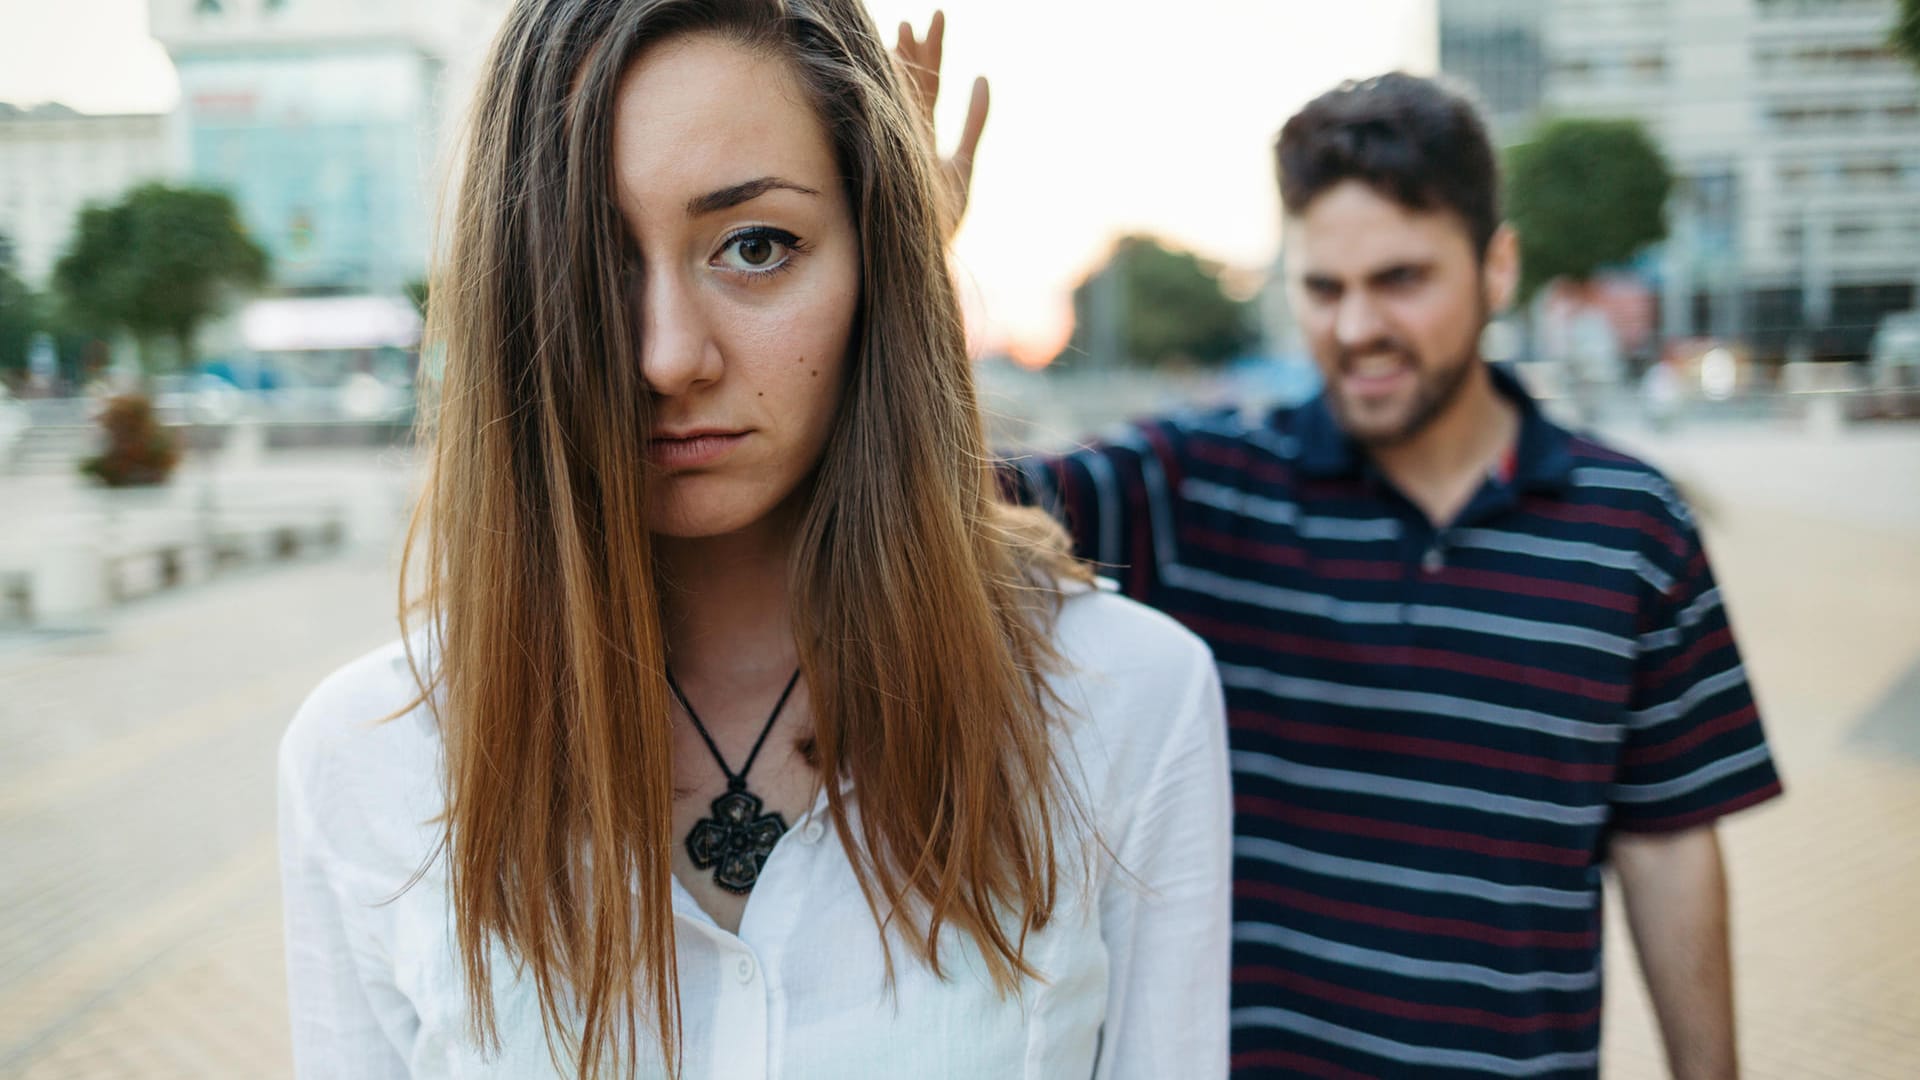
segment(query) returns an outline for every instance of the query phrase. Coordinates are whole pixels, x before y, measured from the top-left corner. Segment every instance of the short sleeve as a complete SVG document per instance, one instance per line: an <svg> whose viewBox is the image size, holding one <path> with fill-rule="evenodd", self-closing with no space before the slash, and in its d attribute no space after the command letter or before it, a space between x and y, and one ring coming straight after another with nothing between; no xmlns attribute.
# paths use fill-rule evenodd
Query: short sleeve
<svg viewBox="0 0 1920 1080"><path fill-rule="evenodd" d="M1612 799L1612 827L1627 831L1675 831L1707 823L1780 794L1782 789L1723 599L1698 534L1687 521L1676 524L1682 542L1669 589L1654 595L1643 614L1624 743Z"/></svg>

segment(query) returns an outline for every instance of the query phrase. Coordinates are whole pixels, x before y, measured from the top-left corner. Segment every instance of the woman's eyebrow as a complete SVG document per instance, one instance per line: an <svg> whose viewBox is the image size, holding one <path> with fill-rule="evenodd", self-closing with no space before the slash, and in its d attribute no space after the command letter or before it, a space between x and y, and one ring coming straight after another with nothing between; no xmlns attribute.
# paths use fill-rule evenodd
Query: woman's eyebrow
<svg viewBox="0 0 1920 1080"><path fill-rule="evenodd" d="M690 216L702 216L737 206L752 200L772 190L780 189L789 190L814 197L820 194L817 190L777 177L768 176L725 187L688 200L687 211Z"/></svg>

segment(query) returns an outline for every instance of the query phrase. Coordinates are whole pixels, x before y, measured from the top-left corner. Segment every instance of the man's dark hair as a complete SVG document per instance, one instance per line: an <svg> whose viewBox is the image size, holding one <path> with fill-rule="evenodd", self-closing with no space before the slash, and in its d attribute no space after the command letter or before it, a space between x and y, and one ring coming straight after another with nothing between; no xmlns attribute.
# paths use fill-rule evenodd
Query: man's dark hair
<svg viewBox="0 0 1920 1080"><path fill-rule="evenodd" d="M1301 215L1316 198L1347 180L1357 180L1412 211L1449 210L1463 219L1478 255L1483 258L1500 221L1498 165L1484 122L1470 97L1444 82L1396 72L1361 81L1348 81L1314 99L1285 123L1276 144L1276 162L1283 201L1289 214Z"/></svg>

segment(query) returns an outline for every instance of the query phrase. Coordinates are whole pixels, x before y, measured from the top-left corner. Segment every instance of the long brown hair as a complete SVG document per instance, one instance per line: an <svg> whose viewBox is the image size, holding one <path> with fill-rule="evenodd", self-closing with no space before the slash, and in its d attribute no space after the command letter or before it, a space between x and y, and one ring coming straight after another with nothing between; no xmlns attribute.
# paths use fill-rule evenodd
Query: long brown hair
<svg viewBox="0 0 1920 1080"><path fill-rule="evenodd" d="M475 1038L497 1047L488 946L500 942L537 988L550 1050L587 1076L636 1066L639 1029L652 1028L677 1072L679 1019L671 900L672 776L660 598L645 509L649 408L610 154L616 84L644 48L681 33L716 32L795 70L837 152L860 237L862 289L840 411L816 471L790 568L796 642L813 708L816 758L832 818L884 940L890 927L937 973L944 926L972 937L1002 993L1035 973L1024 957L1026 934L1048 922L1060 885L1055 830L1083 816L1061 781L1043 674L1058 662L1048 636L1062 578L1084 578L1051 521L1001 504L984 444L962 327L938 232L927 136L873 24L857 0L518 0L493 48L476 99L448 253L433 279L430 348L444 357L429 483L406 542L422 580L401 611L423 619L431 646L414 671L446 737L446 857ZM836 780L845 778L861 803L857 823Z"/></svg>

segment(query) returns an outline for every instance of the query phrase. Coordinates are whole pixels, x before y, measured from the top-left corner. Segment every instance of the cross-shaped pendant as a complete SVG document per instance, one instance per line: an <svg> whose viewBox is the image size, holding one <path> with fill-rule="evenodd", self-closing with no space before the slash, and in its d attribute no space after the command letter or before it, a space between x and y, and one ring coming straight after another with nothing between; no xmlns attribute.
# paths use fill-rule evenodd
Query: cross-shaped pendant
<svg viewBox="0 0 1920 1080"><path fill-rule="evenodd" d="M761 814L762 800L743 788L730 791L712 801L710 817L699 820L687 836L686 846L693 864L702 871L713 867L713 879L720 887L736 894L749 894L774 847L788 827L778 813Z"/></svg>

